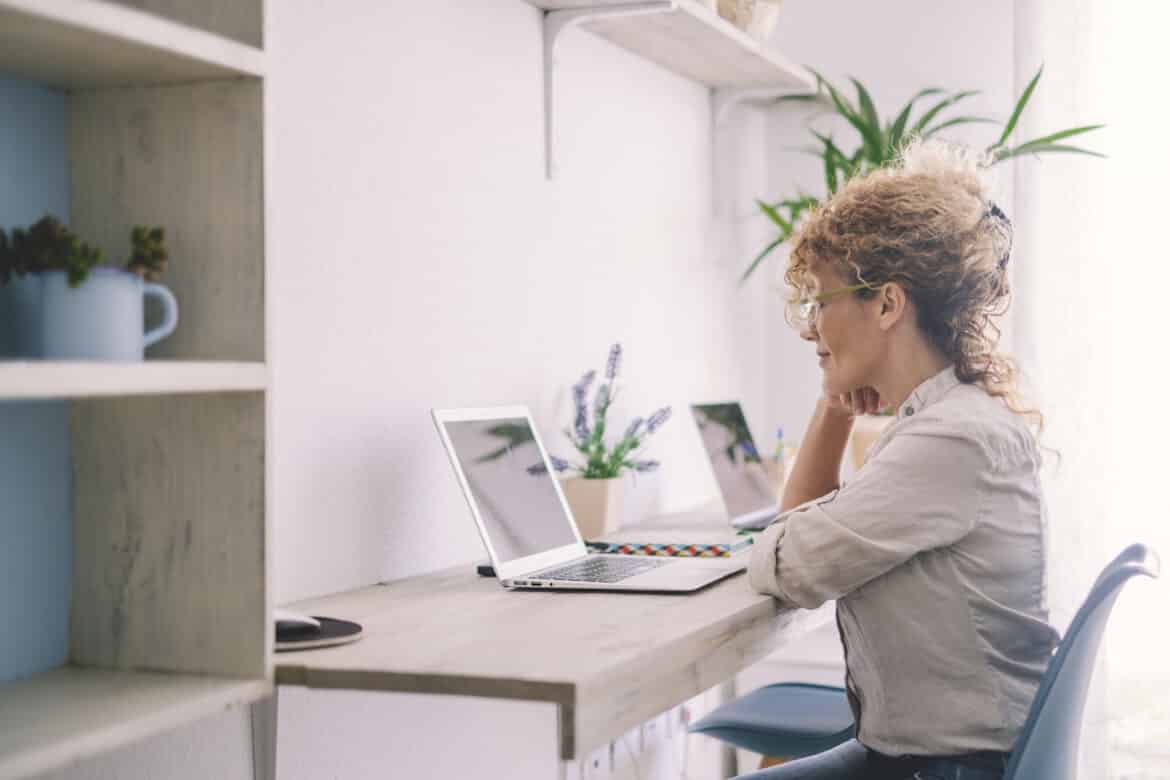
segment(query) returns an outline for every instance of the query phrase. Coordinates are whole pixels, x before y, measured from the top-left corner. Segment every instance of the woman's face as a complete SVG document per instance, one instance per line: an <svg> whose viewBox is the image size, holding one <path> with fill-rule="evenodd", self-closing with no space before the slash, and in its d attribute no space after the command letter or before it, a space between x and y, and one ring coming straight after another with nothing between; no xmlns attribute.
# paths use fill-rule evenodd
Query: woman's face
<svg viewBox="0 0 1170 780"><path fill-rule="evenodd" d="M863 300L850 292L832 297L820 304L818 313L801 332L801 337L814 343L823 375L823 389L826 394L839 395L863 387L872 386L886 343L877 321L881 303L877 298ZM816 282L815 294L831 294L836 290L851 285L836 270L819 262L810 271Z"/></svg>

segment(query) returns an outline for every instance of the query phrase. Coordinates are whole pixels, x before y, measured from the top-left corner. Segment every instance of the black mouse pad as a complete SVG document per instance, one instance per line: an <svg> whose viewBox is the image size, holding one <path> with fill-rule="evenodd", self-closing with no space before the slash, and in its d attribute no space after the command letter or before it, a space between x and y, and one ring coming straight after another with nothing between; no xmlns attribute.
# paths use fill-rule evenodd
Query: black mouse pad
<svg viewBox="0 0 1170 780"><path fill-rule="evenodd" d="M359 623L314 615L313 617L322 624L319 629L312 626L299 626L287 628L277 629L275 648L276 652L328 647L352 642L361 638L363 629Z"/></svg>

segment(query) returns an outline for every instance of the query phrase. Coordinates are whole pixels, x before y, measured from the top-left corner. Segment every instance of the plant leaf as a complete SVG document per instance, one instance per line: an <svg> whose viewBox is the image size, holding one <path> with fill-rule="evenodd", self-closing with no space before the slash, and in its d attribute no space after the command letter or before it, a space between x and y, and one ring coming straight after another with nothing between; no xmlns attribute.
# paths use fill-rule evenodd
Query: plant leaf
<svg viewBox="0 0 1170 780"><path fill-rule="evenodd" d="M989 149L994 149L1002 146L1014 130L1019 119L1038 83L1043 73L1044 66L1042 65L1031 80L1022 94L1015 107L999 139Z"/></svg>
<svg viewBox="0 0 1170 780"><path fill-rule="evenodd" d="M1098 124L1068 129L1030 140L1015 147L1018 150L1028 146L1052 143L1056 141L1105 127L1103 124Z"/></svg>
<svg viewBox="0 0 1170 780"><path fill-rule="evenodd" d="M980 94L980 90L968 90L955 93L937 103L919 118L912 127L911 135L920 135L923 131L938 114L947 108L961 101L973 96Z"/></svg>
<svg viewBox="0 0 1170 780"><path fill-rule="evenodd" d="M1015 157L1031 154L1058 153L1069 153L1080 154L1102 158L1108 157L1101 153L1070 145L1050 144L1044 144L1027 148L1019 147L1011 149L1004 149L997 153L994 162L998 162Z"/></svg>
<svg viewBox="0 0 1170 780"><path fill-rule="evenodd" d="M759 208L780 228L782 233L791 235L792 230L792 224L783 218L774 207L758 199L756 201Z"/></svg>
<svg viewBox="0 0 1170 780"><path fill-rule="evenodd" d="M984 117L974 116L960 116L941 123L924 131L921 137L928 138L949 127L964 124L997 124L996 120Z"/></svg>
<svg viewBox="0 0 1170 780"><path fill-rule="evenodd" d="M881 158L886 146L882 124L873 101L869 93L859 80L855 78L850 78L858 94L858 104L861 110L861 116L868 131L867 142L871 144L872 150Z"/></svg>
<svg viewBox="0 0 1170 780"><path fill-rule="evenodd" d="M914 105L920 99L935 94L939 94L944 91L939 88L928 88L920 91L911 97L889 128L887 134L887 151L892 157L899 151L905 127Z"/></svg>
<svg viewBox="0 0 1170 780"><path fill-rule="evenodd" d="M753 261L748 268L743 274L739 281L741 286L755 270L764 259L778 246L785 240L783 236L774 240L767 245Z"/></svg>

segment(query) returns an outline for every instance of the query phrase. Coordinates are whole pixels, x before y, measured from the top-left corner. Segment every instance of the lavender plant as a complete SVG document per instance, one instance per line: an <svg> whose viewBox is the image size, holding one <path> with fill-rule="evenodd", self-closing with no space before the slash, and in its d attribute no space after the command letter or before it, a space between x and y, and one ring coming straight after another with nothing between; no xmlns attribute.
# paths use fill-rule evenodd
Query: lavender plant
<svg viewBox="0 0 1170 780"><path fill-rule="evenodd" d="M582 458L576 462L553 456L549 457L554 469L559 472L573 471L588 479L604 479L617 477L625 468L641 473L652 472L661 466L658 460L637 458L649 436L653 435L671 417L671 406L662 407L646 418L639 417L630 422L622 435L611 445L606 441L607 415L618 395L617 379L622 357L622 346L616 342L611 348L607 359L603 384L599 386L590 404L589 391L597 377L597 371L588 371L572 388L575 411L573 426L564 433Z"/></svg>

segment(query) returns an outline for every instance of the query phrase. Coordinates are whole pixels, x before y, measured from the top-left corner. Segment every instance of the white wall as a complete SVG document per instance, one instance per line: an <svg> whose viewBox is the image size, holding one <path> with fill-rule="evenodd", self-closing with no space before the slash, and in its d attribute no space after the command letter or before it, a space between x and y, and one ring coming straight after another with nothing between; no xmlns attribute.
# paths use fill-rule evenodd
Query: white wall
<svg viewBox="0 0 1170 780"><path fill-rule="evenodd" d="M482 557L482 547L428 416L428 408L522 402L531 406L554 453L567 450L559 431L570 422L566 389L587 368L601 366L611 341L624 343L627 387L616 414L618 424L667 402L679 413L652 448L663 461L662 506L682 506L715 494L680 404L692 399L737 396L758 383L759 363L748 360L752 317L741 314L749 298L735 288L728 231L711 217L708 91L582 32L570 32L560 51L559 180L543 178L540 12L518 0L372 3L347 16L332 5L286 0L269 7L269 184L275 455L276 602L283 602L422 572Z"/></svg>
<svg viewBox="0 0 1170 780"><path fill-rule="evenodd" d="M791 59L812 66L856 100L848 76L856 77L871 93L882 118L890 118L920 89L937 86L950 91L977 89L983 93L959 104L951 115L972 114L1006 120L1013 104L1013 5L1011 0L990 0L983 2L904 0L870 3L829 0L786 3L773 43ZM769 416L799 439L821 388L812 349L784 323L779 286L785 257L778 251L764 264L763 274L772 277L774 305L768 306L767 332L772 335L768 365ZM816 112L805 103L784 103L768 112L768 190L758 193L767 202L794 195L798 186L819 197L825 193L820 161L791 148L816 142L804 127ZM996 139L995 126L967 125L944 137L984 147ZM839 145L853 149L857 134L843 122L824 117L811 120L814 128L832 131ZM1011 171L1004 166L995 170L1004 209L1011 215ZM919 103L915 116L931 105L929 98ZM749 211L750 203L741 205L741 211Z"/></svg>

